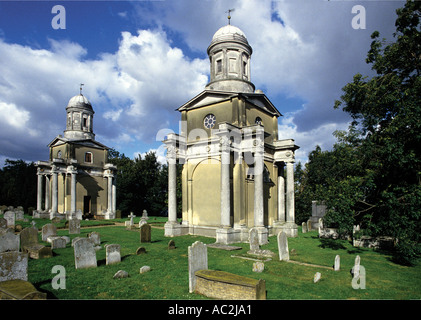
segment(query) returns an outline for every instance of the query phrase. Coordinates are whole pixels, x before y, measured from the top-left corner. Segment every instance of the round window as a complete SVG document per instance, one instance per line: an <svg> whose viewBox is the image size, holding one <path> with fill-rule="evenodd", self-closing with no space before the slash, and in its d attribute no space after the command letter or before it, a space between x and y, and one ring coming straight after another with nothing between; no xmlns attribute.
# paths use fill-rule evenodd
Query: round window
<svg viewBox="0 0 421 320"><path fill-rule="evenodd" d="M211 114L208 114L204 119L204 127L210 129L214 127L216 122L216 118L215 115Z"/></svg>

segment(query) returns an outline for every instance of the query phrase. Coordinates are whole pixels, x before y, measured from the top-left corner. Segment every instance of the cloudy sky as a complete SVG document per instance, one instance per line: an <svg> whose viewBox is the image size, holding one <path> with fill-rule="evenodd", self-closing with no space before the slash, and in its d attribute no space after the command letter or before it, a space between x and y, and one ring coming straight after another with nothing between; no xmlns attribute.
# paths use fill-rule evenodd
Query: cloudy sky
<svg viewBox="0 0 421 320"><path fill-rule="evenodd" d="M66 118L65 108L70 98L79 93L79 84L84 83L83 93L93 105L96 140L132 158L151 150L158 150L159 155L163 156L160 132L177 131L180 114L174 110L202 91L209 80L209 62L206 51L214 33L227 23L227 9L233 9L231 23L243 30L253 50L251 61L251 76L256 88L262 90L283 115L279 120L279 138L293 138L300 148L296 153L297 160L305 163L309 152L319 145L325 150L331 148L335 140L332 134L335 130L347 128L350 118L342 111L333 109L334 101L340 97L342 88L358 72L370 76L371 71L365 60L371 42L370 35L377 29L385 39L392 40L397 8L404 6L404 1L353 1L295 0L275 1L231 0L95 1L0 1L0 166L7 159L22 159L27 161L48 160L48 143L65 130ZM58 3L62 8L54 8Z"/></svg>

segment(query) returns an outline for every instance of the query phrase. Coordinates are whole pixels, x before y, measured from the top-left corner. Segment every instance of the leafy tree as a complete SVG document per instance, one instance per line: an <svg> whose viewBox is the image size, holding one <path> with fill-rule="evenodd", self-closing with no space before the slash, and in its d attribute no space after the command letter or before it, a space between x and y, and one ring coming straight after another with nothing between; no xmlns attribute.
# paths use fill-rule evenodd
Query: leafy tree
<svg viewBox="0 0 421 320"><path fill-rule="evenodd" d="M345 86L340 100L335 102L335 109L340 107L352 116L353 121L348 132L342 132L338 136L341 140L340 155L352 163L339 162L347 176L339 177L338 183L329 183L325 195L331 208L328 218L339 223L341 227L349 230L357 217L363 228L367 230L373 235L389 235L397 239L396 260L409 264L421 253L419 241L421 226L420 222L421 206L421 125L420 117L421 111L421 49L420 14L421 2L408 1L403 8L397 10L395 42L387 44L384 39L380 40L378 31L372 34L373 41L366 60L375 72L373 78L364 77L360 74L355 75L353 81Z"/></svg>

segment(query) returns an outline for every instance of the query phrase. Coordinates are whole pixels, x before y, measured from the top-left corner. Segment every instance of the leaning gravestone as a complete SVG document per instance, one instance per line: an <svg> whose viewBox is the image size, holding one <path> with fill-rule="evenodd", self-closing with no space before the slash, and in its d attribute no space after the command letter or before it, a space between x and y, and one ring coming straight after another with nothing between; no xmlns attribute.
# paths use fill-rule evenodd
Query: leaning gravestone
<svg viewBox="0 0 421 320"><path fill-rule="evenodd" d="M0 229L6 229L7 227L7 220L3 218L0 218Z"/></svg>
<svg viewBox="0 0 421 320"><path fill-rule="evenodd" d="M86 238L82 238L75 241L74 246L75 268L78 269L93 267L97 267L96 252L92 240Z"/></svg>
<svg viewBox="0 0 421 320"><path fill-rule="evenodd" d="M288 243L287 237L285 232L282 231L278 233L277 237L278 245L279 257L280 261L287 261L289 260L289 256Z"/></svg>
<svg viewBox="0 0 421 320"><path fill-rule="evenodd" d="M66 248L66 239L62 237L54 237L51 241L51 249L55 249Z"/></svg>
<svg viewBox="0 0 421 320"><path fill-rule="evenodd" d="M256 251L260 250L258 234L258 230L255 228L251 228L249 232L249 239L250 247L250 251Z"/></svg>
<svg viewBox="0 0 421 320"><path fill-rule="evenodd" d="M145 224L140 227L140 242L142 243L151 242L151 227L149 224Z"/></svg>
<svg viewBox="0 0 421 320"><path fill-rule="evenodd" d="M51 224L47 224L42 227L42 241L47 241L48 237L52 236L56 236L57 234L57 229L55 225Z"/></svg>
<svg viewBox="0 0 421 320"><path fill-rule="evenodd" d="M168 244L168 249L171 250L176 249L175 243L174 240L171 239Z"/></svg>
<svg viewBox="0 0 421 320"><path fill-rule="evenodd" d="M28 281L27 267L28 269L28 254L15 251L0 253L0 282L4 281L20 279L20 280Z"/></svg>
<svg viewBox="0 0 421 320"><path fill-rule="evenodd" d="M88 234L88 238L89 238L93 241L94 245L95 246L99 246L101 242L100 238L100 234L96 232L90 232L92 233Z"/></svg>
<svg viewBox="0 0 421 320"><path fill-rule="evenodd" d="M105 244L106 254L106 265L109 265L121 262L120 245L118 244L107 244L106 246Z"/></svg>
<svg viewBox="0 0 421 320"><path fill-rule="evenodd" d="M73 219L69 220L69 234L80 234L80 220L78 219Z"/></svg>
<svg viewBox="0 0 421 320"><path fill-rule="evenodd" d="M15 233L12 229L8 228L6 229L0 229L0 254L1 252L14 251L19 251L20 245L20 238L19 234L15 234Z"/></svg>
<svg viewBox="0 0 421 320"><path fill-rule="evenodd" d="M302 225L302 233L307 233L307 226L306 222L303 222Z"/></svg>
<svg viewBox="0 0 421 320"><path fill-rule="evenodd" d="M9 228L13 228L14 230L15 224L15 212L13 211L6 211L4 214L4 219L6 219L7 223L7 227Z"/></svg>
<svg viewBox="0 0 421 320"><path fill-rule="evenodd" d="M28 253L30 258L35 259L47 258L52 257L52 252L51 247L46 247L43 245L38 243L38 229L34 227L27 227L20 232L20 238L21 252Z"/></svg>
<svg viewBox="0 0 421 320"><path fill-rule="evenodd" d="M195 275L196 271L208 269L208 260L207 249L206 245L199 241L197 241L192 244L193 245L188 247L188 258L189 280L189 292L192 293L194 292L196 285L196 277Z"/></svg>

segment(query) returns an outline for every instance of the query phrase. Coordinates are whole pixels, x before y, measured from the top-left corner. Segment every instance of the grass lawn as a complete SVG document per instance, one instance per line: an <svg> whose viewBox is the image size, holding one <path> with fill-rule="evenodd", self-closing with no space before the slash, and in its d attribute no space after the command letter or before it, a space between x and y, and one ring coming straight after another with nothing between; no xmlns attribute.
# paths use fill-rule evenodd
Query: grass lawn
<svg viewBox="0 0 421 320"><path fill-rule="evenodd" d="M170 238L165 237L162 227L167 218L149 218L152 225L152 243L140 243L139 229L128 230L123 226L89 226L88 221L83 221L81 235L69 235L68 229L58 229L58 235L67 235L72 239L95 231L100 234L102 249L96 252L98 268L75 270L73 249L69 243L65 249L55 249L53 258L38 260L28 260L28 279L39 291L46 292L49 299L170 299L178 300L201 299L208 298L195 294L190 294L188 287L188 247L197 240L208 244L216 242L213 238L194 236L182 236L173 238L177 247L174 251L166 249ZM421 266L407 267L392 263L388 254L368 249L353 248L346 240L323 240L318 238L317 232L302 234L299 228L299 236L295 238L288 238L289 249L296 252L290 255L291 260L328 267L326 268L309 266L279 261L276 236L269 237L269 243L261 248L273 251L276 254L272 260L265 263L265 270L261 273L252 272L252 266L254 261L230 257L234 255L247 255L249 245L244 243L234 244L243 248L236 251L227 251L208 247L208 269L221 270L256 279L266 280L267 299L383 299L404 300L421 298ZM353 289L350 271L358 254L361 258L361 265L366 269L366 289ZM106 266L104 244L120 243L122 261L118 264ZM65 289L53 289L52 280L57 274L50 272L55 265L63 265L65 272ZM113 275L120 269L129 272L129 278L113 279ZM341 260L341 271L334 271L332 267L337 253ZM143 265L151 266L151 271L143 274L138 273ZM146 248L147 254L136 255L136 249L141 246ZM312 282L315 272L321 272L321 280L317 283ZM42 223L39 218L36 223L39 228ZM49 244L41 241L41 233L39 239L40 243ZM141 218L134 218L136 223ZM122 219L115 222L127 221Z"/></svg>

